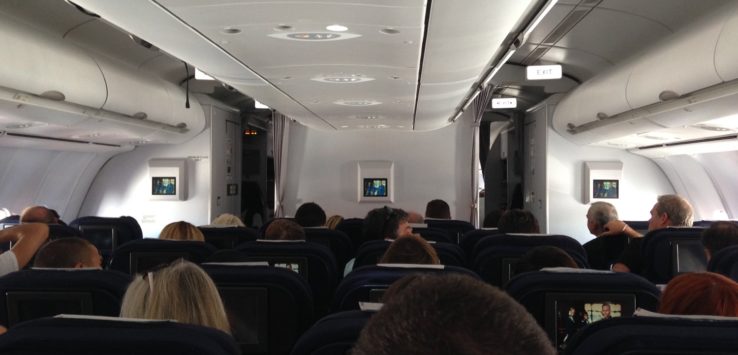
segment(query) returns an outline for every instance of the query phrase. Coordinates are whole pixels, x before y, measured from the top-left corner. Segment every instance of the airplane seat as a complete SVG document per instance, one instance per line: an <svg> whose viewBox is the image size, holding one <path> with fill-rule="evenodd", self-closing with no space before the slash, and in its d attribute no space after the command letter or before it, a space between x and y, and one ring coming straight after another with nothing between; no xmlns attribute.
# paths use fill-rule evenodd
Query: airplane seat
<svg viewBox="0 0 738 355"><path fill-rule="evenodd" d="M598 354L724 354L734 353L738 346L738 339L735 335L738 331L738 320L732 317L684 316L663 315L639 310L635 317L623 318L616 318L591 324L575 335L568 344L564 354L571 355Z"/></svg>
<svg viewBox="0 0 738 355"><path fill-rule="evenodd" d="M385 290L395 281L407 275L418 273L459 273L471 276L479 280L479 277L474 272L465 268L452 266L438 265L394 264L381 264L377 265L364 266L354 270L345 277L338 286L336 290L331 308L333 312L352 310L359 309L359 302L379 302Z"/></svg>
<svg viewBox="0 0 738 355"><path fill-rule="evenodd" d="M592 269L605 270L610 270L610 266L615 263L629 244L630 239L627 235L622 234L613 236L595 238L584 244L583 247L587 254L588 263Z"/></svg>
<svg viewBox="0 0 738 355"><path fill-rule="evenodd" d="M495 286L502 287L515 273L514 267L518 261L528 250L540 246L554 246L562 249L575 261L580 268L589 268L585 250L578 241L570 237L562 235L522 234L500 234L483 238L476 244L471 259L472 269L477 272L482 279Z"/></svg>
<svg viewBox="0 0 738 355"><path fill-rule="evenodd" d="M218 250L227 249L233 249L238 245L244 242L256 240L258 232L254 229L245 227L224 227L202 226L197 227L202 233L205 239L205 242L215 246Z"/></svg>
<svg viewBox="0 0 738 355"><path fill-rule="evenodd" d="M644 278L635 274L605 271L564 268L552 268L515 275L505 286L505 291L528 310L547 333L554 344L561 348L565 341L569 340L573 334L584 325L604 318L602 311L605 304L609 304L611 317L629 317L639 308L655 311L658 307L660 292L656 286ZM569 314L571 308L574 314Z"/></svg>
<svg viewBox="0 0 738 355"><path fill-rule="evenodd" d="M643 276L657 284L666 284L675 276L682 273L689 272L705 271L707 266L706 256L701 241L701 234L704 228L684 228L680 227L674 228L670 227L651 231L644 235L641 248L644 263Z"/></svg>
<svg viewBox="0 0 738 355"><path fill-rule="evenodd" d="M231 336L219 330L207 327L164 320L138 320L107 317L87 317L76 315L64 315L58 317L37 319L22 323L12 328L0 338L0 353L7 355L61 355L94 354L124 355L128 354L151 355L236 355L240 353L237 345Z"/></svg>
<svg viewBox="0 0 738 355"><path fill-rule="evenodd" d="M53 240L54 239L69 237L82 237L81 233L76 229L65 225L59 224L49 224L49 238ZM9 250L11 246L11 242L6 242L4 243L0 243L0 251L5 251ZM20 223L0 223L0 229L10 228Z"/></svg>
<svg viewBox="0 0 738 355"><path fill-rule="evenodd" d="M624 221L628 226L637 231L644 234L648 232L648 228L649 222L647 221Z"/></svg>
<svg viewBox="0 0 738 355"><path fill-rule="evenodd" d="M308 331L303 334L292 349L291 355L343 355L348 354L352 347L353 347L366 323L375 312L373 311L352 310L331 314L317 321Z"/></svg>
<svg viewBox="0 0 738 355"><path fill-rule="evenodd" d="M354 248L358 248L362 243L366 241L363 236L363 230L364 218L345 218L336 226L336 230L341 231L348 235L352 242Z"/></svg>
<svg viewBox="0 0 738 355"><path fill-rule="evenodd" d="M244 354L288 354L292 346L314 321L313 295L309 285L302 277L291 271L280 268L268 266L227 265L215 263L206 263L201 265L215 283L225 304L234 335Z"/></svg>
<svg viewBox="0 0 738 355"><path fill-rule="evenodd" d="M474 225L466 221L459 220L445 219L425 219L424 223L428 225L429 228L441 229L451 233L454 238L454 243L459 243L460 237L467 233L476 229Z"/></svg>
<svg viewBox="0 0 738 355"><path fill-rule="evenodd" d="M694 221L693 223L693 227L708 228L709 228L714 221L710 220L701 220L697 221Z"/></svg>
<svg viewBox="0 0 738 355"><path fill-rule="evenodd" d="M20 215L10 215L12 216L8 216L2 219L0 219L0 224L19 224L20 222Z"/></svg>
<svg viewBox="0 0 738 355"><path fill-rule="evenodd" d="M183 258L197 264L202 263L214 253L218 250L215 247L204 242L195 241L166 240L150 238L145 238L138 240L130 241L116 248L110 263L109 269L127 273L131 275L144 272L162 264L170 263L176 259Z"/></svg>
<svg viewBox="0 0 738 355"><path fill-rule="evenodd" d="M724 248L713 255L712 256L707 266L707 271L718 273L730 278L734 280L738 280L738 245Z"/></svg>
<svg viewBox="0 0 738 355"><path fill-rule="evenodd" d="M489 229L483 229L473 230L466 233L460 237L459 244L467 256L471 256L475 247L476 243L485 237L499 234L503 234L496 228Z"/></svg>
<svg viewBox="0 0 738 355"><path fill-rule="evenodd" d="M81 237L89 241L98 248L103 257L104 263L107 265L112 257L114 250L119 246L129 241L142 239L143 235L141 227L135 219L129 216L111 217L84 216L80 217L70 222L69 226L79 231Z"/></svg>
<svg viewBox="0 0 738 355"><path fill-rule="evenodd" d="M422 238L428 241L440 242L447 243L457 244L455 234L442 229L434 228L426 227L428 228L418 227L413 227L413 233L419 234Z"/></svg>
<svg viewBox="0 0 738 355"><path fill-rule="evenodd" d="M65 313L114 316L119 314L121 301L131 280L130 276L119 272L93 269L30 269L12 273L0 278L0 324L12 327L23 321Z"/></svg>
<svg viewBox="0 0 738 355"><path fill-rule="evenodd" d="M305 241L258 240L256 241L243 243L235 249L246 255L246 261L267 261L269 265L287 268L305 278L310 286L314 295L316 312L320 314L327 312L329 304L339 278L339 274L336 264L336 260L330 249L322 245Z"/></svg>
<svg viewBox="0 0 738 355"><path fill-rule="evenodd" d="M373 240L363 243L359 248L354 263L354 269L364 266L372 265L376 265L380 260L389 247L392 241L386 240ZM466 256L459 246L451 243L434 242L429 243L435 250L442 264L460 267L467 267L467 261Z"/></svg>
<svg viewBox="0 0 738 355"><path fill-rule="evenodd" d="M354 251L354 247L350 238L342 231L316 227L314 228L304 228L307 241L323 245L330 249L335 257L338 269L342 270L347 262L355 256Z"/></svg>

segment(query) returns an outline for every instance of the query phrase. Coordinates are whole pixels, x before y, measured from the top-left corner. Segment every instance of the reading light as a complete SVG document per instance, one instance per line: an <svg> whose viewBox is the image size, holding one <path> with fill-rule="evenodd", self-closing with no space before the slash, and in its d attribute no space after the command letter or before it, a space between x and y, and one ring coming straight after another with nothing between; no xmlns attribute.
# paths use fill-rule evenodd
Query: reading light
<svg viewBox="0 0 738 355"><path fill-rule="evenodd" d="M198 80L215 80L214 78L203 72L200 69L196 68L195 69L195 79Z"/></svg>

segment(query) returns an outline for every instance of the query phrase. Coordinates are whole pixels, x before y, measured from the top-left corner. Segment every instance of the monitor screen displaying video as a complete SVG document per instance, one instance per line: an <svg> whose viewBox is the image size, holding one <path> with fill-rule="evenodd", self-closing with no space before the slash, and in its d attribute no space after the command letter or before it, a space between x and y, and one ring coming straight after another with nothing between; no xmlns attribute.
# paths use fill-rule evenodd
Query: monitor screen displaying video
<svg viewBox="0 0 738 355"><path fill-rule="evenodd" d="M176 195L177 191L176 181L176 177L152 177L152 195L165 195L163 196L172 195Z"/></svg>
<svg viewBox="0 0 738 355"><path fill-rule="evenodd" d="M615 199L619 198L619 180L601 180L595 179L592 184L593 188L593 198L604 199Z"/></svg>
<svg viewBox="0 0 738 355"><path fill-rule="evenodd" d="M388 197L388 178L363 178L363 197Z"/></svg>
<svg viewBox="0 0 738 355"><path fill-rule="evenodd" d="M606 319L632 316L636 307L634 295L628 294L569 293L546 293L546 329L553 343L559 350L563 350L567 341L580 329L591 323Z"/></svg>

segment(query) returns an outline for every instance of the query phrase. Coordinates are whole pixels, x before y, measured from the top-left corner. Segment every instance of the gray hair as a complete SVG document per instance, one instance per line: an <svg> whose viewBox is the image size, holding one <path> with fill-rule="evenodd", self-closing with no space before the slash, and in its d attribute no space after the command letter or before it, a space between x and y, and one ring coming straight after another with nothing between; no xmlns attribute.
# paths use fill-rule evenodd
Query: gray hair
<svg viewBox="0 0 738 355"><path fill-rule="evenodd" d="M673 195L663 195L658 197L656 209L659 214L666 214L673 227L691 227L693 224L693 209L691 205L687 200L680 196L671 194Z"/></svg>
<svg viewBox="0 0 738 355"><path fill-rule="evenodd" d="M602 201L592 203L587 213L587 217L595 222L599 226L603 226L609 222L615 220L619 219L617 211L613 205L607 202L600 202Z"/></svg>

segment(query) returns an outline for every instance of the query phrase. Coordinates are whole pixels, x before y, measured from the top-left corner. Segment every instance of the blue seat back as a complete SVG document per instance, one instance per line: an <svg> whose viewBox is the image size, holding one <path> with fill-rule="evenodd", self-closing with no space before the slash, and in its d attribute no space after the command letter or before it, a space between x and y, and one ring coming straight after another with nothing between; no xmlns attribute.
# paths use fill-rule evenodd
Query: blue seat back
<svg viewBox="0 0 738 355"><path fill-rule="evenodd" d="M718 273L726 276L734 280L738 280L738 245L725 248L712 255L707 267L707 271Z"/></svg>
<svg viewBox="0 0 738 355"><path fill-rule="evenodd" d="M654 283L665 284L675 276L684 272L705 271L707 267L706 257L700 238L703 228L664 228L651 231L644 236L641 249L644 265L643 275Z"/></svg>
<svg viewBox="0 0 738 355"><path fill-rule="evenodd" d="M455 243L458 243L461 237L465 234L471 231L475 230L475 226L467 221L446 219L426 219L424 224L427 224L429 228L433 228L445 230L453 236Z"/></svg>
<svg viewBox="0 0 738 355"><path fill-rule="evenodd" d="M473 252L475 246L479 241L485 237L494 235L501 234L496 227L489 229L483 229L473 230L466 233L460 237L459 243L458 243L467 256L471 256Z"/></svg>
<svg viewBox="0 0 738 355"><path fill-rule="evenodd" d="M413 227L413 233L420 234L425 240L438 242L449 243L457 244L456 235L452 233L446 231L442 229L427 227Z"/></svg>
<svg viewBox="0 0 738 355"><path fill-rule="evenodd" d="M291 355L343 355L348 354L351 348L353 347L366 323L375 312L371 311L352 310L332 314L325 317L316 322L306 333L302 335L291 351Z"/></svg>
<svg viewBox="0 0 738 355"><path fill-rule="evenodd" d="M218 249L204 242L194 241L166 240L147 238L129 242L120 246L115 250L110 264L109 269L131 274L141 273L153 267L173 261L177 259L182 258L198 264L203 262Z"/></svg>
<svg viewBox="0 0 738 355"><path fill-rule="evenodd" d="M12 326L19 321L56 315L60 313L77 313L94 315L115 316L119 314L122 298L131 279L129 275L112 271L80 269L34 269L15 272L0 278L0 324Z"/></svg>
<svg viewBox="0 0 738 355"><path fill-rule="evenodd" d="M363 243L358 251L354 263L354 269L364 266L373 265L377 264L389 247L392 242L385 240L374 240ZM467 262L466 256L458 245L447 243L436 242L430 244L435 250L442 264L461 267L467 267Z"/></svg>
<svg viewBox="0 0 738 355"><path fill-rule="evenodd" d="M363 226L364 222L363 218L348 218L343 220L336 226L336 230L344 232L351 240L354 247L357 248L365 241L363 235Z"/></svg>
<svg viewBox="0 0 738 355"><path fill-rule="evenodd" d="M330 248L336 260L338 270L343 270L343 268L348 261L355 256L355 249L350 238L342 231L323 228L305 228L306 239L307 241L323 245Z"/></svg>
<svg viewBox="0 0 738 355"><path fill-rule="evenodd" d="M226 249L233 249L240 244L249 241L254 241L258 238L256 229L244 227L223 227L201 226L197 228L202 232L206 242L214 246L219 250Z"/></svg>
<svg viewBox="0 0 738 355"><path fill-rule="evenodd" d="M140 322L117 319L93 319L43 318L22 323L11 329L0 338L0 353L7 355L63 355L92 354L125 355L131 354L146 355L235 355L240 354L238 347L231 336L221 331L212 328L169 321L156 321Z"/></svg>

